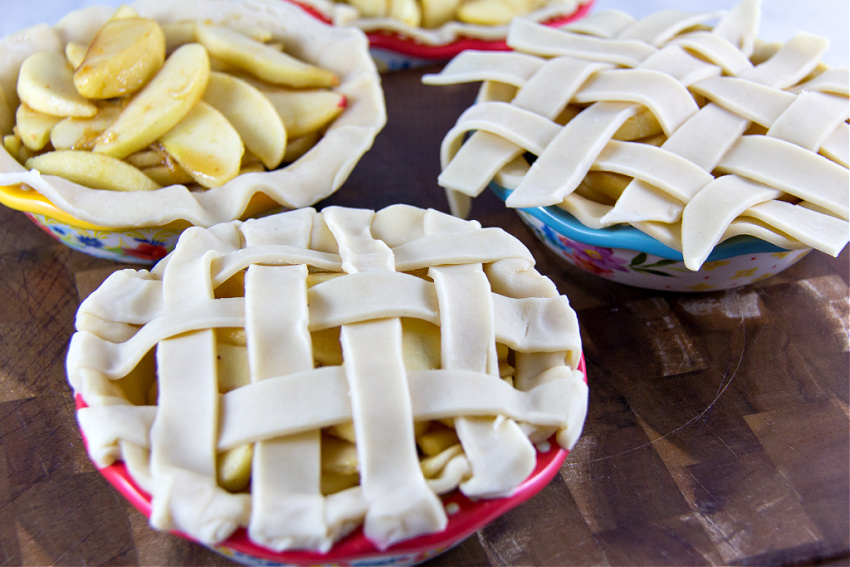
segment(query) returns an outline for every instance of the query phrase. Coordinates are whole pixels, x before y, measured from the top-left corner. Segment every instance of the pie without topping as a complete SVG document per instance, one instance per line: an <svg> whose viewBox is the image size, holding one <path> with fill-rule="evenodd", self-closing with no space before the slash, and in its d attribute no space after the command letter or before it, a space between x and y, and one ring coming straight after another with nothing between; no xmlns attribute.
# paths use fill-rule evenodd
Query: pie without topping
<svg viewBox="0 0 850 567"><path fill-rule="evenodd" d="M814 248L836 256L848 242L850 137L847 68L830 68L821 61L829 42L824 38L801 32L783 45L758 42L759 1L745 0L727 13L704 15L665 10L638 21L619 11L600 12L556 30L521 19L513 21L507 38L511 53L463 52L438 74L424 77L429 84L483 81L477 104L466 111L442 141L440 185L446 188L454 214L466 216L472 198L493 181L512 191L505 203L512 208L559 206L593 229L625 222L682 252L689 269L698 270L716 244L735 235L752 235L787 249Z"/></svg>
<svg viewBox="0 0 850 567"><path fill-rule="evenodd" d="M365 535L379 547L446 528L447 517L439 495L457 489L474 499L507 496L534 470L537 444L553 438L567 450L578 440L587 410L587 386L578 367L582 347L575 313L550 280L536 272L529 250L507 232L433 211L399 204L379 211L333 207L322 210L300 209L264 218L186 230L173 252L151 270L114 272L80 307L67 359L68 381L88 405L77 413L90 456L101 468L122 459L135 482L152 496L151 524L158 529L177 529L205 543L221 542L242 525L255 543L277 550L298 548L328 550L335 541L362 523ZM247 479L233 481L227 467L247 468Z"/></svg>
<svg viewBox="0 0 850 567"><path fill-rule="evenodd" d="M328 196L340 187L360 158L370 147L386 120L385 106L378 73L369 52L368 40L359 30L325 25L289 3L278 0L248 0L236 2L225 0L140 0L130 4L140 15L162 24L203 21L244 30L263 30L284 46L287 53L300 60L336 74L340 84L332 89L346 98L347 106L311 150L290 164L272 171L241 174L223 185L204 191L194 191L183 185L170 185L154 191L113 192L90 188L61 178L29 171L4 149L0 147L0 185L25 185L42 194L58 208L80 220L104 227L161 226L181 219L199 227L239 219L253 198L261 192L286 209L308 206ZM0 104L8 105L13 116L16 105L16 83L22 62L36 52L61 52L70 41L87 46L103 24L114 14L114 8L98 6L71 12L54 27L39 25L0 40Z"/></svg>

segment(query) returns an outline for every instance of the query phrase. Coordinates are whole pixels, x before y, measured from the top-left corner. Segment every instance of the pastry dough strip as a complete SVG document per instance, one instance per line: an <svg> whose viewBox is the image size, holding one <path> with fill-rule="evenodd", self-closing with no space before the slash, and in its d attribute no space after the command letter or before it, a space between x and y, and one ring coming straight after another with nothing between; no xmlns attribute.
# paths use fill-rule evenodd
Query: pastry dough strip
<svg viewBox="0 0 850 567"><path fill-rule="evenodd" d="M246 496L227 493L216 484L216 446L218 431L218 386L215 359L215 338L213 330L199 330L160 341L157 347L158 383L158 412L151 429L151 475L154 488L150 524L160 529L187 529L202 542L219 541L231 533L247 515L248 504ZM166 307L187 304L204 304L213 292L209 288L207 297L197 291L208 288L209 261L213 252L198 254L198 248L205 246L211 248L222 243L214 233L195 231L180 251L174 253L165 271L167 278L163 293Z"/></svg>
<svg viewBox="0 0 850 567"><path fill-rule="evenodd" d="M401 326L398 319L386 319L342 326L341 339L345 364L343 368L350 387L352 416L356 437L361 489L364 497L370 505L364 520L364 534L383 549L399 539L443 530L448 520L441 502L428 486L422 473L414 444L413 414L401 350ZM382 345L382 357L375 357L370 350L377 344Z"/></svg>
<svg viewBox="0 0 850 567"><path fill-rule="evenodd" d="M220 396L221 421L217 450L224 451L243 444L352 421L352 414L344 370L340 367L324 367L312 371L269 379L260 384L246 385ZM558 381L544 383L525 391L518 391L493 375L461 370L422 370L409 372L408 378L413 414L417 420L440 419L451 416L493 416L503 404L505 415L521 422L563 425L563 385ZM284 400L272 408L267 400ZM560 374L555 377L571 379L569 375ZM482 388L493 389L485 394ZM251 408L259 408L245 414Z"/></svg>
<svg viewBox="0 0 850 567"><path fill-rule="evenodd" d="M173 336L199 329L213 328L245 327L244 298L221 298L196 305L185 311L159 317L143 327L132 337L121 343L114 343L103 339L89 331L81 330L73 336L68 362L82 368L97 367L100 373L113 380L123 377L159 342ZM413 276L394 272L385 282L390 286L395 280L399 285L395 294L391 286L387 290L373 287L374 279L365 275L359 278L338 278L315 286L309 290L308 297L315 305L315 310L310 313L310 330L317 330L378 317L413 317L437 323L438 316L433 285ZM574 347L573 343L565 344L557 339L573 341L575 336L557 334L561 329L552 329L536 318L546 315L546 309L560 307L562 300L556 298L526 302L522 300L499 297L495 300L496 312L496 335L499 341L521 350L528 348L541 348L541 344L550 344L544 349ZM520 337L510 331L510 326L519 318L524 319L526 329L539 331ZM365 295L355 302L350 299L357 290L365 290ZM76 356L85 353L86 361L77 361ZM536 305L543 306L545 301L548 307L527 309ZM404 299L392 304L393 298Z"/></svg>
<svg viewBox="0 0 850 567"><path fill-rule="evenodd" d="M298 548L329 549L332 544L325 521L324 500L320 490L321 462L320 430L316 429L255 443L251 479L251 516L248 528L251 539L276 550ZM276 376L311 370L313 366L312 346L308 325L309 320L306 283L307 269L304 265L275 267L255 265L248 268L245 278L246 333L251 379L254 384ZM268 408L272 413L280 410Z"/></svg>
<svg viewBox="0 0 850 567"><path fill-rule="evenodd" d="M465 370L498 376L498 359L495 347L495 334L492 303L489 283L484 273L474 265L430 268L429 275L434 279L441 310L441 368L451 370ZM535 449L515 421L496 416L479 418L458 417L455 421L456 430L471 467L471 477L459 486L466 495L487 497L507 494L530 474L535 462Z"/></svg>

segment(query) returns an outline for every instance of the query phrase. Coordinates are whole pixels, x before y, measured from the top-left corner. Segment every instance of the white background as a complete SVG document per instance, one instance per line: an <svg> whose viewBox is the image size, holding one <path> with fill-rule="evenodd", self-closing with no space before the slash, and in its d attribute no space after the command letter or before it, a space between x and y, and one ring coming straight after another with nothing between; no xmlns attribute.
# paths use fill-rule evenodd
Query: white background
<svg viewBox="0 0 850 567"><path fill-rule="evenodd" d="M850 19L847 0L762 0L762 20L759 34L762 39L773 41L786 41L798 31L804 31L828 37L832 43L825 59L831 66L848 65L848 36L850 32ZM84 6L102 4L117 6L128 1L114 0L0 0L0 37L41 22L45 22L52 25L66 13ZM622 10L638 18L662 9L677 9L692 12L703 12L727 9L736 4L736 0L596 0L593 10L612 9Z"/></svg>

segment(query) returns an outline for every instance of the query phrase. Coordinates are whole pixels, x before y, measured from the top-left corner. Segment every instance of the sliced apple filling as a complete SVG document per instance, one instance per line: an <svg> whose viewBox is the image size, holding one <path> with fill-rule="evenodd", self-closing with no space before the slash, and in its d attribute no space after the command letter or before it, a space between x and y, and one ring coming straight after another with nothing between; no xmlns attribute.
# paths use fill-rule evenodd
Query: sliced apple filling
<svg viewBox="0 0 850 567"><path fill-rule="evenodd" d="M221 186L242 173L272 170L295 160L311 149L346 106L346 96L331 89L340 83L335 73L291 56L277 39L263 30L239 30L197 21L165 24L139 16L134 9L123 5L102 25L88 46L68 41L63 52L43 51L29 56L21 66L16 87L21 102L15 114L13 129L3 137L4 149L28 168L94 188L125 191L148 190L178 184L199 190Z"/></svg>
<svg viewBox="0 0 850 567"><path fill-rule="evenodd" d="M515 17L522 17L547 5L547 0L345 0L364 18L391 18L409 26L431 29L438 28L452 21L483 26L495 26L506 25Z"/></svg>

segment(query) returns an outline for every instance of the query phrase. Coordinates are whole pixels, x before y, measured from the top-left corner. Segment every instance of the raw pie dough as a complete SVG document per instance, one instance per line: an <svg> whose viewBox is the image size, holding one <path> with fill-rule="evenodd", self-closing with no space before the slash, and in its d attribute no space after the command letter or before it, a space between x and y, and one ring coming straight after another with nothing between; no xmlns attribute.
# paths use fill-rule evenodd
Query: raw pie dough
<svg viewBox="0 0 850 567"><path fill-rule="evenodd" d="M725 14L695 14L666 10L638 21L619 11L600 12L557 30L519 19L513 22L508 37L511 53L463 52L437 74L423 78L428 85L483 81L477 104L466 111L442 141L440 185L446 188L454 213L465 217L471 202L492 180L512 191L505 204L513 208L559 205L592 229L626 222L683 253L687 267L697 271L717 243L736 235L749 234L789 249L814 248L836 256L848 242L848 163L850 159L848 119L848 68L829 68L821 61L829 41L803 32L782 45L768 45L756 41L760 9L758 0L745 0Z"/></svg>
<svg viewBox="0 0 850 567"><path fill-rule="evenodd" d="M78 219L100 226L113 227L161 226L176 220L184 220L196 226L207 226L239 218L255 193L263 192L284 207L295 208L314 204L339 188L385 124L386 114L380 79L368 49L368 40L359 30L325 25L288 2L280 0L140 0L129 4L141 15L163 23L204 20L223 25L234 24L243 29L264 29L282 41L291 55L337 74L341 84L333 89L346 96L347 106L312 150L291 164L272 171L243 174L223 185L206 191L194 192L181 185L174 185L153 191L115 192L89 188L60 178L28 171L0 145L0 185L26 184L48 198L54 205ZM41 24L0 40L0 105L7 104L13 116L17 98L15 85L21 64L30 54L41 51L60 51L69 40L87 45L99 28L115 11L114 7L95 6L70 13L53 28Z"/></svg>
<svg viewBox="0 0 850 567"><path fill-rule="evenodd" d="M382 548L400 540L444 530L448 519L438 495L457 488L472 498L508 496L533 470L536 458L535 444L554 437L567 450L576 443L585 419L588 391L578 365L582 347L575 313L550 280L536 272L528 249L508 233L434 211L399 204L376 212L349 208L299 209L264 218L186 230L174 251L150 271L116 271L80 306L67 360L68 380L89 406L77 412L91 458L101 468L122 459L137 484L152 495L151 525L161 529L177 529L207 543L220 542L243 525L254 542L278 550L297 548L324 550L362 522L366 537ZM329 494L320 493L323 429L353 421L360 485ZM247 444L254 447L250 492L230 493L216 483L217 454ZM451 419L460 442L427 466L420 462L414 439L414 422ZM324 340L338 331L341 361L317 361ZM245 330L241 358L221 337ZM432 362L408 352L430 348L438 353Z"/></svg>

